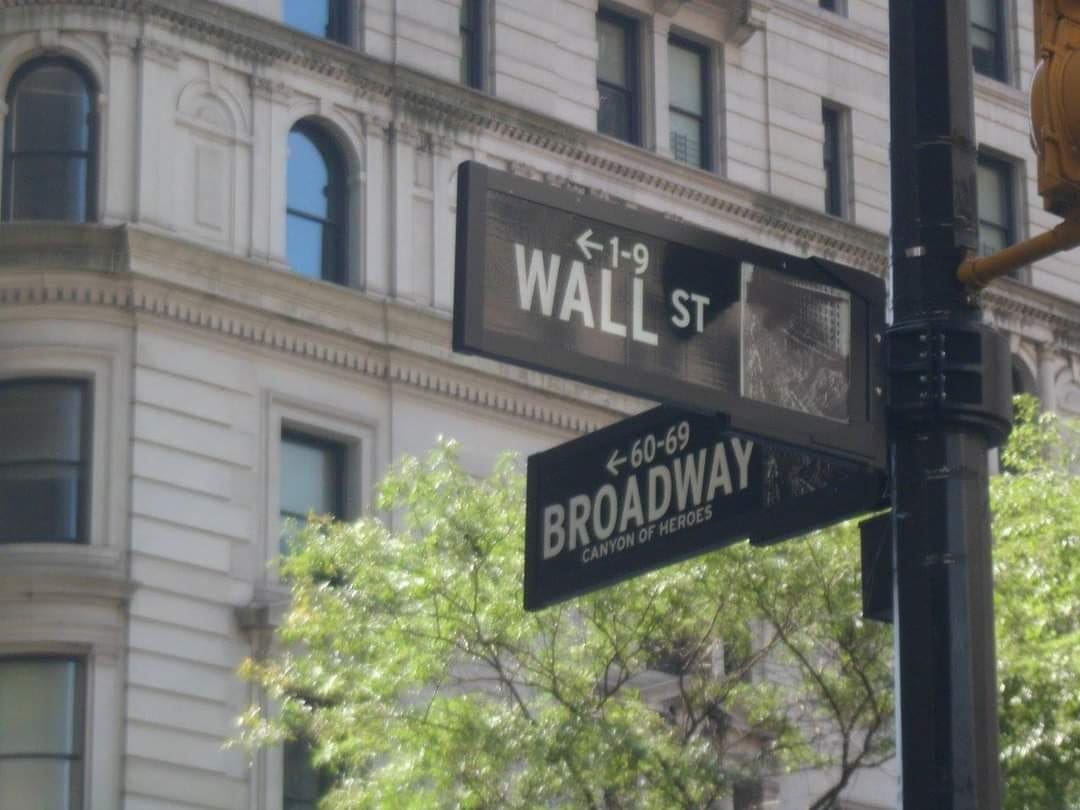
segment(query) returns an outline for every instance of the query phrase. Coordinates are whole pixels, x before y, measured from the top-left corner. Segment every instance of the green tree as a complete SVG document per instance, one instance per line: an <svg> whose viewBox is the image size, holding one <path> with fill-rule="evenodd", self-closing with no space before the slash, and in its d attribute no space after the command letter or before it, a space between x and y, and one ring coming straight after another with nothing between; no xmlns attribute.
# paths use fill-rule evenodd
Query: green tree
<svg viewBox="0 0 1080 810"><path fill-rule="evenodd" d="M811 807L829 809L857 769L881 762L893 754L890 629L860 620L858 531L852 523L765 549L734 546L532 615L521 610L523 485L514 460L504 459L488 479L473 479L458 466L454 445L444 443L423 460L404 459L381 484L375 506L394 521L368 517L350 526L313 521L282 565L294 598L279 634L282 652L244 668L278 703L270 715L252 709L245 717L244 738L254 746L296 736L313 741L316 759L334 774L336 786L324 808L459 807L706 808L766 771L830 765L836 781ZM1004 473L992 480L1002 753L1008 810L1077 810L1080 798L1080 483L1076 477L1076 431L1022 400L1014 433L1002 455Z"/></svg>
<svg viewBox="0 0 1080 810"><path fill-rule="evenodd" d="M880 761L891 752L891 643L887 628L864 624L859 617L858 542L853 524L767 549L735 547L531 615L522 611L523 482L514 459L504 458L489 478L477 481L459 466L452 443L437 447L425 460L405 459L381 482L376 507L394 523L370 516L350 525L315 521L303 531L281 569L292 585L292 603L279 633L282 652L267 661L246 663L245 673L265 687L281 708L268 717L254 709L245 717L245 739L254 746L294 736L313 740L316 760L334 773L337 786L323 807L459 807L706 808L767 772L823 764L839 765L836 786L814 807L827 807L857 768Z"/></svg>
<svg viewBox="0 0 1080 810"><path fill-rule="evenodd" d="M1002 454L1003 474L992 479L991 491L994 520L995 613L997 638L1002 762L1008 810L1077 810L1080 806L1080 479L1076 475L1080 434L1075 423L1064 422L1051 414L1039 414L1033 398L1018 399L1016 427Z"/></svg>

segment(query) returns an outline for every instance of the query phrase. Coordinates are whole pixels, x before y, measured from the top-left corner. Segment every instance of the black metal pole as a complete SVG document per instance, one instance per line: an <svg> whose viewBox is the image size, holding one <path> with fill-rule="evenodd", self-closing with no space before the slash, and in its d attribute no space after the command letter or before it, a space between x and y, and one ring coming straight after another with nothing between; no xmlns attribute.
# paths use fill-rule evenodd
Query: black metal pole
<svg viewBox="0 0 1080 810"><path fill-rule="evenodd" d="M904 810L1000 810L1002 798L999 769L987 452L1007 433L1010 415L1007 343L981 324L978 306L956 277L959 264L977 244L976 164L967 0L891 0L890 9L893 324L886 337L893 493L894 612L899 654L900 751Z"/></svg>

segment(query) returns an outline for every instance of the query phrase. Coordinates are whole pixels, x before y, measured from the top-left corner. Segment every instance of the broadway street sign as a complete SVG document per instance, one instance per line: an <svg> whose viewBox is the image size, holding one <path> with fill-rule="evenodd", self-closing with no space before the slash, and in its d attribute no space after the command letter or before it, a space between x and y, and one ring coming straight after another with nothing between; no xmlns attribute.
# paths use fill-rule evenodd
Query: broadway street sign
<svg viewBox="0 0 1080 810"><path fill-rule="evenodd" d="M886 492L883 474L863 465L791 449L729 432L718 419L667 407L659 407L555 448L529 457L526 526L525 609L535 610L589 590L596 589L673 562L746 539L766 544L798 535L881 506Z"/></svg>
<svg viewBox="0 0 1080 810"><path fill-rule="evenodd" d="M659 214L636 211L492 170L472 162L460 166L454 324L454 350L479 354L709 414L724 413L734 431L884 467L884 425L877 373L884 313L884 284L868 275L821 260L790 256L672 221Z"/></svg>

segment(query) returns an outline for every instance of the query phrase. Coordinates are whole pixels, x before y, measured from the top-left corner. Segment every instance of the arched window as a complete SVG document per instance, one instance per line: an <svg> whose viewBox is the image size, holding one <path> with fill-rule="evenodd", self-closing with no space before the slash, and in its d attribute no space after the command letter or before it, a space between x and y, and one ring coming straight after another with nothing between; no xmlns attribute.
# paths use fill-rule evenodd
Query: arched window
<svg viewBox="0 0 1080 810"><path fill-rule="evenodd" d="M289 264L298 274L342 283L345 279L345 219L347 206L346 191L345 162L340 149L320 127L308 121L301 121L291 130L288 141L286 251Z"/></svg>
<svg viewBox="0 0 1080 810"><path fill-rule="evenodd" d="M348 44L348 10L346 0L283 0L283 20L285 24L315 36L346 44Z"/></svg>
<svg viewBox="0 0 1080 810"><path fill-rule="evenodd" d="M93 84L83 67L66 58L48 57L29 62L18 70L11 80L6 97L8 112L5 128L3 160L3 198L0 216L4 220L52 220L83 222L94 219L96 170L94 156L96 136Z"/></svg>
<svg viewBox="0 0 1080 810"><path fill-rule="evenodd" d="M1025 362L1014 354L1011 363L1011 376L1014 395L1027 394L1037 397L1039 396L1037 381Z"/></svg>

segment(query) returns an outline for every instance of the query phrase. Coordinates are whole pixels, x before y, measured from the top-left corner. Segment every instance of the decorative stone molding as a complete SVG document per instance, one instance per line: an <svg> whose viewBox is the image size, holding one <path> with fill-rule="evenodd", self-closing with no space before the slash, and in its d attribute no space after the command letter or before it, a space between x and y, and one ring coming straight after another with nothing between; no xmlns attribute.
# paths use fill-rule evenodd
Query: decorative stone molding
<svg viewBox="0 0 1080 810"><path fill-rule="evenodd" d="M445 317L428 310L372 296L355 289L316 284L265 265L127 226L118 227L8 224L0 248L0 318L3 307L60 306L105 307L143 317L161 318L362 375L390 384L401 384L518 419L525 419L566 431L587 432L614 416L642 409L644 402L486 360L455 355L449 349L450 326ZM1067 364L1080 357L1080 305L1018 283L1004 281L981 293L987 320L1016 336L1051 345Z"/></svg>
<svg viewBox="0 0 1080 810"><path fill-rule="evenodd" d="M831 12L818 11L815 4L808 3L803 0L771 0L766 10L770 13L782 14L798 21L809 29L823 31L829 36L840 41L851 42L859 46L875 52L880 56L887 57L889 44L887 31L872 28L858 23L847 17ZM752 1L757 6L762 0Z"/></svg>
<svg viewBox="0 0 1080 810"><path fill-rule="evenodd" d="M143 36L138 41L137 51L146 58L168 68L176 68L183 54L179 49L157 40Z"/></svg>
<svg viewBox="0 0 1080 810"><path fill-rule="evenodd" d="M389 122L385 131L387 140L392 144L397 143L421 148L423 144L423 134L419 129L407 122L398 120L394 120Z"/></svg>
<svg viewBox="0 0 1080 810"><path fill-rule="evenodd" d="M60 644L86 645L96 654L117 655L124 649L124 614L135 588L127 573L123 555L95 546L68 544L13 543L0 546L0 645L44 644L53 649Z"/></svg>
<svg viewBox="0 0 1080 810"><path fill-rule="evenodd" d="M288 85L279 81L260 76L252 76L251 81L252 90L256 99L265 100L273 103L288 104L296 95L295 91Z"/></svg>
<svg viewBox="0 0 1080 810"><path fill-rule="evenodd" d="M101 228L54 225L6 226L9 249L0 249L0 320L6 307L51 306L97 307L121 311L133 316L163 319L392 384L400 384L507 416L534 422L564 431L583 433L609 421L613 415L641 410L643 402L481 359L460 357L450 352L450 323L435 313L374 298L358 290L320 285L269 267L129 228ZM212 272L213 283L205 290L195 286L201 275L182 276L176 268L200 268L206 263ZM307 310L298 310L297 301L305 301Z"/></svg>
<svg viewBox="0 0 1080 810"><path fill-rule="evenodd" d="M139 44L138 38L133 36L113 32L109 32L105 35L107 51L110 57L129 57L133 55L137 49Z"/></svg>
<svg viewBox="0 0 1080 810"><path fill-rule="evenodd" d="M887 269L887 237L742 187L718 177L705 177L661 156L525 110L492 97L481 97L448 83L400 66L391 66L335 43L315 40L268 19L205 0L188 0L182 4L160 0L68 0L69 5L89 10L117 10L142 17L143 26L153 22L187 39L205 42L257 67L273 64L291 70L301 69L343 84L356 99L373 99L423 129L469 136L482 132L540 150L622 184L650 190L780 243L792 243L802 251L818 254L881 276ZM254 93L272 98L286 88L263 77L253 79ZM792 4L763 4L761 0L751 0L751 16L773 9L795 14L799 10ZM53 0L0 0L0 14L4 7L54 6ZM169 59L175 53L163 45Z"/></svg>

